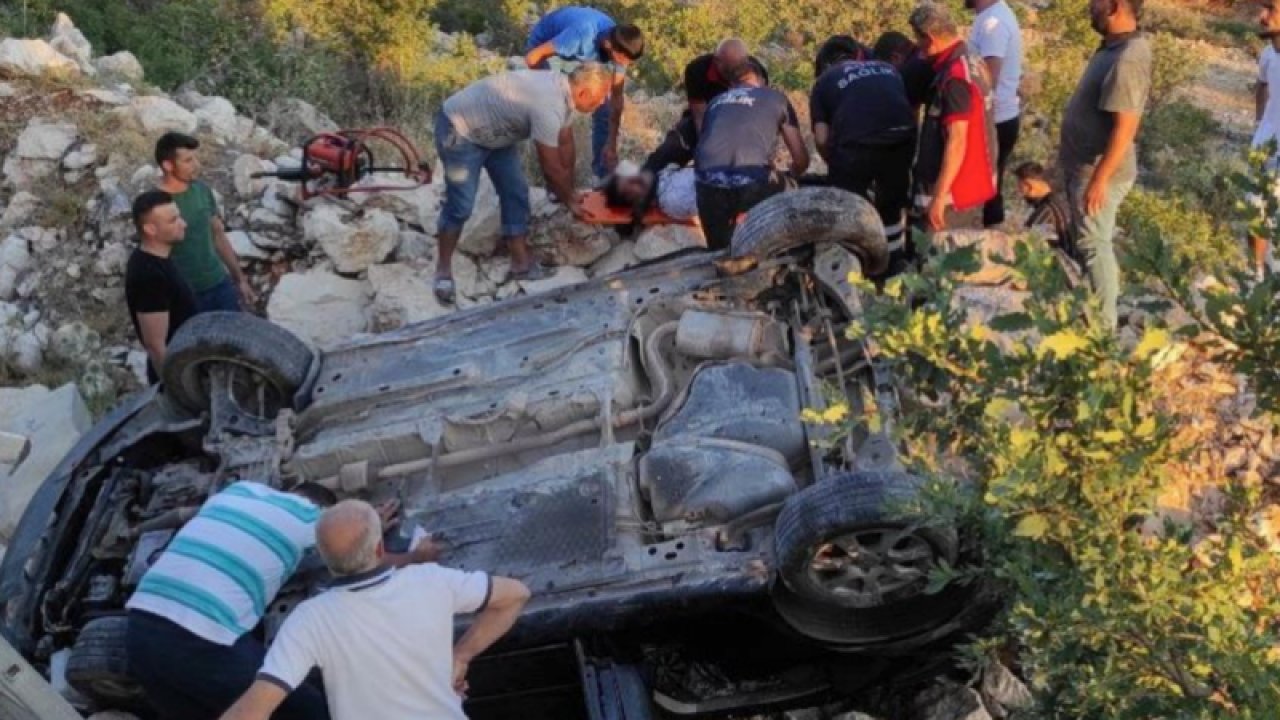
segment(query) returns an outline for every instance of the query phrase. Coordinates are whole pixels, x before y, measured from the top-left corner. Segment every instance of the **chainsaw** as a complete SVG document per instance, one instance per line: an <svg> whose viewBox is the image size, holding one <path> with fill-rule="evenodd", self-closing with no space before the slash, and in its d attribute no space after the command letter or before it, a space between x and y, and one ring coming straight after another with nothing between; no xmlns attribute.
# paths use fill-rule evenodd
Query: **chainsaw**
<svg viewBox="0 0 1280 720"><path fill-rule="evenodd" d="M253 173L252 178L274 177L287 182L299 183L302 202L318 196L343 196L348 194L410 189L429 184L432 178L430 163L422 161L413 144L399 131L389 128L343 130L315 135L302 144L301 166L269 172ZM356 184L361 180L376 173L382 174L397 173L414 182L410 185ZM382 145L389 145L400 157L400 165L378 165L371 145L374 141Z"/></svg>

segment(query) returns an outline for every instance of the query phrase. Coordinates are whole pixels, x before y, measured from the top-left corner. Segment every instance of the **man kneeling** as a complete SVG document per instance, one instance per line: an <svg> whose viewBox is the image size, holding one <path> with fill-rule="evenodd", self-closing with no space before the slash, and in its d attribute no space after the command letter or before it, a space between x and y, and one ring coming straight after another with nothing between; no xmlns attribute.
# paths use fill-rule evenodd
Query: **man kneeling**
<svg viewBox="0 0 1280 720"><path fill-rule="evenodd" d="M284 623L268 653L256 683L224 716L222 720L266 720L292 689L300 685L313 668L321 668L330 712L334 720L419 720L423 718L466 720L461 706L469 662L512 628L530 594L526 586L517 580L423 564L397 569L381 567L384 552L379 514L364 501L345 500L324 513L316 528L316 546L335 578L330 590L299 605ZM454 614L476 612L472 625L456 644L452 644Z"/></svg>

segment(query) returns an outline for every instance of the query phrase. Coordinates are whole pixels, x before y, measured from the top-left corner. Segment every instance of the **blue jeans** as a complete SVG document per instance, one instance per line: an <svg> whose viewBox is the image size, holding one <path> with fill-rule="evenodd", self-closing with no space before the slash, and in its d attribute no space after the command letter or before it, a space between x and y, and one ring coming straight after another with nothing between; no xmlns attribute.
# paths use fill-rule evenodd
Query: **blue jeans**
<svg viewBox="0 0 1280 720"><path fill-rule="evenodd" d="M1104 204L1097 214L1089 215L1085 212L1084 195L1092 174L1092 167L1066 174L1066 191L1071 203L1074 223L1076 227L1078 258L1087 269L1092 287L1101 304L1102 321L1105 327L1115 330L1118 322L1117 302L1120 291L1120 270L1113 242L1119 208L1134 184L1133 180L1119 182L1114 180L1109 184Z"/></svg>
<svg viewBox="0 0 1280 720"><path fill-rule="evenodd" d="M607 100L592 114L592 170L597 178L603 178L609 175L604 163L603 152L608 141L611 111L611 102Z"/></svg>
<svg viewBox="0 0 1280 720"><path fill-rule="evenodd" d="M439 232L458 232L472 215L482 167L488 174L499 198L501 221L501 233L504 238L527 235L530 215L529 191L517 145L493 149L474 144L458 133L446 115L441 111L435 119L435 146L444 170L446 188L444 204L438 218L437 228Z"/></svg>
<svg viewBox="0 0 1280 720"><path fill-rule="evenodd" d="M265 647L249 633L230 646L218 645L192 634L177 624L150 613L130 611L125 643L129 672L144 688L147 699L163 720L216 720L252 685L265 657ZM304 683L290 694L272 716L273 720L329 720L326 698L316 686Z"/></svg>
<svg viewBox="0 0 1280 720"><path fill-rule="evenodd" d="M241 308L238 291L231 278L227 277L215 286L196 293L197 313L216 311L240 312Z"/></svg>

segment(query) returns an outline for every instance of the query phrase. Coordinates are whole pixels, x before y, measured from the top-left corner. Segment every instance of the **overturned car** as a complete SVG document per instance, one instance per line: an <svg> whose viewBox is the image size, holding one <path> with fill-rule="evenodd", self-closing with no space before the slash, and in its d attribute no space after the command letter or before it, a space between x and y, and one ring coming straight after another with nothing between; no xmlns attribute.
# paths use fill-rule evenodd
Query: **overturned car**
<svg viewBox="0 0 1280 720"><path fill-rule="evenodd" d="M738 230L730 252L672 256L572 287L472 309L318 353L279 327L249 315L213 313L195 317L173 338L163 383L128 400L87 435L40 488L16 532L0 571L4 635L34 664L65 669L65 679L97 709L143 707L123 654L123 603L169 538L210 494L240 478L286 487L301 481L321 482L341 495L402 502L405 519L390 542L423 528L445 543L447 564L520 578L535 594L514 632L472 671L472 717L600 717L701 716L846 702L870 685L925 671L937 648L982 620L987 603L977 588L957 584L926 594L929 571L940 562L956 563L962 551L955 529L928 526L894 511L895 500L917 493L919 482L901 470L888 437L864 432L842 442L822 442L824 429L801 422L802 408L821 408L834 391L857 407L867 393L892 404L892 383L862 345L846 340L842 329L860 310L850 271L880 271L888 260L883 230L874 210L860 198L834 189L807 188L758 205ZM310 558L276 598L259 631L269 640L289 610L327 583L324 568Z"/></svg>

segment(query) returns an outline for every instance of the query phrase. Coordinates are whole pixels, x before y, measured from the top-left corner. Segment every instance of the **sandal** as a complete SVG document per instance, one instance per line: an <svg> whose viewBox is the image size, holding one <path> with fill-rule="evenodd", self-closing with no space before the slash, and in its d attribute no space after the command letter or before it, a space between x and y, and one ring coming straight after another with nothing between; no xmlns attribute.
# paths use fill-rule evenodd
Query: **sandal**
<svg viewBox="0 0 1280 720"><path fill-rule="evenodd" d="M433 291L437 299L443 304L447 304L451 305L455 303L456 289L455 283L452 277L436 277L433 283Z"/></svg>

